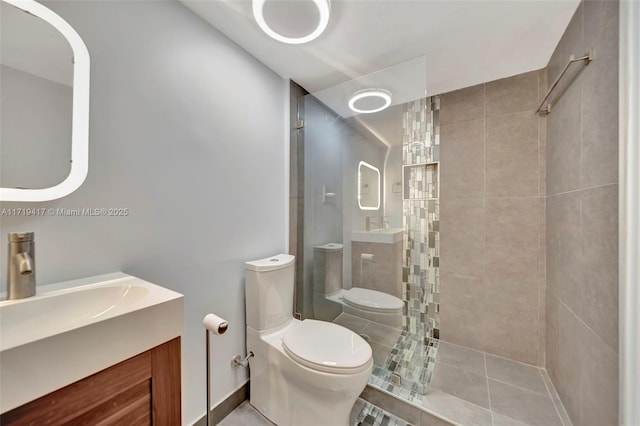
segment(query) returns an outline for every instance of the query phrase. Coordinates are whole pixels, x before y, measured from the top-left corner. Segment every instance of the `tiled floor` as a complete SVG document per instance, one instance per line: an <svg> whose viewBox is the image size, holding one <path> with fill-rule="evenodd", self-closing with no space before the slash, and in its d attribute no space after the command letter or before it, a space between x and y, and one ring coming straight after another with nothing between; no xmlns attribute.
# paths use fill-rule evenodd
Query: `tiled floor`
<svg viewBox="0 0 640 426"><path fill-rule="evenodd" d="M402 334L403 330L363 319L353 315L342 313L333 322L348 328L364 337L372 347L374 362L374 369L368 384L382 388L412 403L419 403L426 391L426 385L430 380L434 364L433 360L437 351L437 346L428 348L423 346L420 339L412 336ZM401 378L402 386L394 385L394 375Z"/></svg>
<svg viewBox="0 0 640 426"><path fill-rule="evenodd" d="M429 391L423 401L423 407L443 415L453 421L464 425L511 426L525 425L538 426L570 426L571 423L546 373L543 369L502 358L493 355L440 341L435 368Z"/></svg>
<svg viewBox="0 0 640 426"><path fill-rule="evenodd" d="M355 426L408 426L407 422L359 398L351 412L350 421L350 425ZM272 426L275 425L262 415L246 400L218 424L220 426Z"/></svg>
<svg viewBox="0 0 640 426"><path fill-rule="evenodd" d="M382 374L373 374L370 383L416 404L420 404L428 410L439 414L460 425L515 426L571 426L570 421L546 373L543 369L502 358L493 355L440 341L438 347L433 373L426 395L394 385ZM377 371L384 373L385 361L401 331L342 313L335 322L369 338Z"/></svg>
<svg viewBox="0 0 640 426"><path fill-rule="evenodd" d="M274 424L267 419L247 401L245 401L220 422L217 426L273 426Z"/></svg>

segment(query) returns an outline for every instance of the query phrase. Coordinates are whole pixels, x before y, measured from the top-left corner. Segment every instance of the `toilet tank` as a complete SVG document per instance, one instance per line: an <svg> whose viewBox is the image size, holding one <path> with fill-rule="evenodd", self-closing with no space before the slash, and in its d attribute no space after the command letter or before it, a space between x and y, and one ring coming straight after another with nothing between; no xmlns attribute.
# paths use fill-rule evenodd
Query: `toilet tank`
<svg viewBox="0 0 640 426"><path fill-rule="evenodd" d="M247 326L259 331L270 329L286 323L293 318L294 278L295 256L286 254L280 254L275 256L245 263L246 283L246 314Z"/></svg>
<svg viewBox="0 0 640 426"><path fill-rule="evenodd" d="M336 243L331 243L314 247L313 266L314 264L313 274L314 292L318 292L327 295L331 295L336 293L342 289L343 283L343 245Z"/></svg>

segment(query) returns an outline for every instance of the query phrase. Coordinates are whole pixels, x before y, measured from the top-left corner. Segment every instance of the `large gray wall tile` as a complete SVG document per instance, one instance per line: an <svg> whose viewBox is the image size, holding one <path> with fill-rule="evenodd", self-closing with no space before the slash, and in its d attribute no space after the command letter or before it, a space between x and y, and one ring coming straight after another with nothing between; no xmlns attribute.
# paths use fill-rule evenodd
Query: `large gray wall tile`
<svg viewBox="0 0 640 426"><path fill-rule="evenodd" d="M572 312L561 304L560 309L560 367L556 387L568 413L574 423L581 425L606 426L615 426L617 422L618 357L617 352L612 349Z"/></svg>
<svg viewBox="0 0 640 426"><path fill-rule="evenodd" d="M539 214L538 257L538 316L539 338L538 361L537 365L541 366L545 366L546 350L546 299L547 295L546 274L546 198L540 197Z"/></svg>
<svg viewBox="0 0 640 426"><path fill-rule="evenodd" d="M538 194L542 196L546 195L547 190L546 187L546 166L547 132L547 117L538 117L538 154L539 158L538 162L539 168L539 185Z"/></svg>
<svg viewBox="0 0 640 426"><path fill-rule="evenodd" d="M554 105L553 113L547 117L546 176L547 194L556 194L572 190L578 189L580 185L581 113L579 107L582 97L581 80L577 79L571 86L560 100Z"/></svg>
<svg viewBox="0 0 640 426"><path fill-rule="evenodd" d="M546 352L546 358L545 367L550 377L554 383L558 383L559 353L559 316L560 302L558 297L552 293L548 293L546 299L546 320L545 324L546 328L545 340Z"/></svg>
<svg viewBox="0 0 640 426"><path fill-rule="evenodd" d="M522 113L498 116L486 119L485 159L486 163L486 197L529 196L538 195L539 182L538 153L538 118L530 111Z"/></svg>
<svg viewBox="0 0 640 426"><path fill-rule="evenodd" d="M583 19L585 31L583 35L585 45L587 48L592 46L596 39L600 38L611 24L616 25L618 24L619 1L615 0L587 0L583 2Z"/></svg>
<svg viewBox="0 0 640 426"><path fill-rule="evenodd" d="M518 112L534 110L538 104L538 75L539 71L533 71L486 83L485 88L485 116L488 117L505 114L510 114Z"/></svg>
<svg viewBox="0 0 640 426"><path fill-rule="evenodd" d="M585 188L589 187L617 182L618 172L618 51L618 29L617 20L612 20L609 24L593 42L595 58L585 69L581 78L583 82L582 89L582 124L581 169L582 173L581 186ZM585 5L585 18L588 9L586 5L593 3L588 1ZM598 10L608 9L602 7Z"/></svg>
<svg viewBox="0 0 640 426"><path fill-rule="evenodd" d="M617 351L618 343L618 230L617 222L618 185L611 185L582 191L582 220L581 245L583 280L579 297L579 305L577 312L586 324L608 344L612 349Z"/></svg>
<svg viewBox="0 0 640 426"><path fill-rule="evenodd" d="M486 349L485 341L494 353L534 364L542 363L544 358L543 333L540 326L543 322L545 266L540 257L544 245L543 210L539 198L544 190L544 152L541 148L541 124L544 120L533 114L546 80L545 69L446 94L441 96L441 200L440 205L441 337L454 343L478 349ZM491 205L491 212L484 207Z"/></svg>
<svg viewBox="0 0 640 426"><path fill-rule="evenodd" d="M440 203L440 271L477 277L484 277L485 231L485 201L481 199L442 199ZM443 286L442 290L447 290Z"/></svg>
<svg viewBox="0 0 640 426"><path fill-rule="evenodd" d="M585 359L582 365L581 402L581 425L590 426L617 426L618 398L618 353L599 340L593 333L587 333L587 339L583 348ZM598 371L593 371L595 366Z"/></svg>
<svg viewBox="0 0 640 426"><path fill-rule="evenodd" d="M580 259L581 229L579 224L581 206L579 193L575 192L547 197L546 218L547 255L546 276L548 290L558 296L571 307L575 309L578 303L578 298L583 278Z"/></svg>
<svg viewBox="0 0 640 426"><path fill-rule="evenodd" d="M563 69L571 55L575 55L579 56L588 50L583 43L583 17L584 3L581 3L577 9L555 50L548 64L547 69L548 74L547 78L548 84L552 83Z"/></svg>
<svg viewBox="0 0 640 426"><path fill-rule="evenodd" d="M445 126L450 124L482 118L484 115L484 84L478 85L442 94L440 98L440 125Z"/></svg>
<svg viewBox="0 0 640 426"><path fill-rule="evenodd" d="M484 295L486 311L484 320L486 329L485 346L487 352L529 364L538 364L538 353L537 290L522 291L518 297L499 290L514 286L501 283L496 285L488 280L486 284L487 290Z"/></svg>
<svg viewBox="0 0 640 426"><path fill-rule="evenodd" d="M583 334L585 330L581 322L575 314L567 308L566 304L560 303L559 316L559 326L558 367L556 372L557 376L556 388L569 415L574 423L580 424L580 416L581 408L580 404L581 380L581 365L584 355L584 339ZM593 366L593 374L595 374L595 366Z"/></svg>
<svg viewBox="0 0 640 426"><path fill-rule="evenodd" d="M482 198L484 194L484 170L485 166L484 143L484 120L475 120L446 126L440 128L441 147L440 194L441 198L458 198L462 197L475 198Z"/></svg>
<svg viewBox="0 0 640 426"><path fill-rule="evenodd" d="M498 281L504 279L515 281L517 287L512 294L519 295L518 288L527 287L531 289L537 289L538 277L538 245L539 229L540 199L536 198L528 198L487 199L485 224L486 236L486 279Z"/></svg>
<svg viewBox="0 0 640 426"><path fill-rule="evenodd" d="M538 318L538 266L539 198L512 198L510 199L488 199L486 221L486 260L485 293L487 336L486 351L502 356L533 364L538 364L539 327Z"/></svg>
<svg viewBox="0 0 640 426"><path fill-rule="evenodd" d="M583 56L590 48L594 48L594 60L587 66L576 64L559 85L551 113L546 119L546 189L548 194L546 220L547 292L546 363L549 374L573 422L577 424L617 425L617 354L618 347L617 256L618 212L617 187L618 163L618 0L586 0L581 3L549 62L547 77L550 83L565 65L569 55Z"/></svg>
<svg viewBox="0 0 640 426"><path fill-rule="evenodd" d="M484 303L484 288L483 277L473 277L442 272L440 280L441 286L440 336L442 340L475 349L484 350L485 346L485 335L486 331L484 320L486 309Z"/></svg>

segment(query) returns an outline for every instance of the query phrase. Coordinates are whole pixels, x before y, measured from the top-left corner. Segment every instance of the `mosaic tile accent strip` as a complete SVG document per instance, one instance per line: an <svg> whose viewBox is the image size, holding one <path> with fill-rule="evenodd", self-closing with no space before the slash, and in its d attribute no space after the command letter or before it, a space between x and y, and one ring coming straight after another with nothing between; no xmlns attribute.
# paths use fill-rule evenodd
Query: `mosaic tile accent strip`
<svg viewBox="0 0 640 426"><path fill-rule="evenodd" d="M357 417L354 426L409 426L408 422L370 403L365 401L363 408Z"/></svg>
<svg viewBox="0 0 640 426"><path fill-rule="evenodd" d="M428 388L433 372L438 345L439 331L439 178L439 96L409 102L403 106L403 229L403 301L405 305L403 319L403 331L382 368L376 366L369 382L409 401L421 401Z"/></svg>
<svg viewBox="0 0 640 426"><path fill-rule="evenodd" d="M421 336L426 341L439 337L439 202L438 198L439 168L439 97L435 96L408 103L403 106L403 163L404 175L403 226L405 230L403 244L404 253L403 260L403 299L405 303L405 315L403 324L409 334Z"/></svg>
<svg viewBox="0 0 640 426"><path fill-rule="evenodd" d="M370 376L368 383L378 388L389 392L406 401L418 404L421 404L424 398L424 394L419 393L417 389L394 384L391 378L392 373L390 373L386 367L382 367L374 366L372 374Z"/></svg>

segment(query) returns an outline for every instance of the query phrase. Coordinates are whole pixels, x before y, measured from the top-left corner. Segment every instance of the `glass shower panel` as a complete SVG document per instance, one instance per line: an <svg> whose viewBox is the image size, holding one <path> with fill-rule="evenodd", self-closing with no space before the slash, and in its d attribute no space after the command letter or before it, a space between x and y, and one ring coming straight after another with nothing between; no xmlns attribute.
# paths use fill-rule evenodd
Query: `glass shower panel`
<svg viewBox="0 0 640 426"><path fill-rule="evenodd" d="M388 69L303 97L299 103L298 166L300 173L297 183L302 190L302 215L298 214L298 254L302 267L297 276L297 311L301 317L332 321L351 329L369 342L374 352L374 368L370 383L411 401L423 398L429 386L438 345L439 321L439 97L425 97L426 59L418 58L398 66L398 70ZM370 114L358 114L348 108L349 96L369 87L386 88L393 96L393 102L386 110ZM359 174L359 165L364 162L380 170L379 203L369 203L364 210L358 198L373 186L363 187ZM386 306L384 312L357 303L373 296ZM396 76L414 75L414 84L408 85Z"/></svg>

